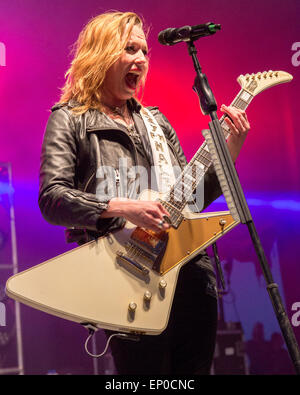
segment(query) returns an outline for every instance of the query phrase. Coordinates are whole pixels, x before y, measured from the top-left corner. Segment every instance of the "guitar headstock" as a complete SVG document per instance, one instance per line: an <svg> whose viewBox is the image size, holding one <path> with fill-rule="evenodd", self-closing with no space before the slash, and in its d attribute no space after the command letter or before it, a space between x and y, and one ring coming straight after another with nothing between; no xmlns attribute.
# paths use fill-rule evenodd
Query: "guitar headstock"
<svg viewBox="0 0 300 395"><path fill-rule="evenodd" d="M241 87L253 96L254 96L266 89L279 84L291 81L294 77L292 75L286 72L282 71L274 71L270 70L270 71L259 72L255 74L240 75L237 80Z"/></svg>

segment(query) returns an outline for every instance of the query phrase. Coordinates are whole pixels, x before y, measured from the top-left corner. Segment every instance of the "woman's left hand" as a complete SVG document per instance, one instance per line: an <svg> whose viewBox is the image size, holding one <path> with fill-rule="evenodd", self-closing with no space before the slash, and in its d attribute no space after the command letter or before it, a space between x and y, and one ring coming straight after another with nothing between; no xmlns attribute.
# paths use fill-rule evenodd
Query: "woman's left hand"
<svg viewBox="0 0 300 395"><path fill-rule="evenodd" d="M230 131L232 135L238 136L243 137L241 136L246 136L250 128L250 125L247 116L246 112L244 111L231 106L227 107L226 105L222 105L221 107L221 111L225 113L229 117L225 117L225 121L230 128Z"/></svg>
<svg viewBox="0 0 300 395"><path fill-rule="evenodd" d="M232 158L233 162L235 162L241 150L243 144L247 136L250 126L247 116L245 111L236 108L231 106L221 105L221 110L229 117L225 117L225 121L230 129L230 135L227 141L228 148Z"/></svg>

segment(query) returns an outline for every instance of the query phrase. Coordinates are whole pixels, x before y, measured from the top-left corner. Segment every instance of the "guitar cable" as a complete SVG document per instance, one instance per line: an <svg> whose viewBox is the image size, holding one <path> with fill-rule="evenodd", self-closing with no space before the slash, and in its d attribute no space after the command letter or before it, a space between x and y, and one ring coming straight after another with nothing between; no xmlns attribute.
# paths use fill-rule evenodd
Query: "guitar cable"
<svg viewBox="0 0 300 395"><path fill-rule="evenodd" d="M89 341L98 330L98 328L93 325L88 323L89 324L81 324L89 330L89 334L86 340L84 345L86 353L90 356L94 358L99 358L103 356L104 356L108 349L110 343L113 337L117 337L122 338L133 341L139 341L139 337L137 335L133 335L122 333L117 333L111 334L107 340L104 350L99 354L93 354L93 353L89 351L88 346Z"/></svg>

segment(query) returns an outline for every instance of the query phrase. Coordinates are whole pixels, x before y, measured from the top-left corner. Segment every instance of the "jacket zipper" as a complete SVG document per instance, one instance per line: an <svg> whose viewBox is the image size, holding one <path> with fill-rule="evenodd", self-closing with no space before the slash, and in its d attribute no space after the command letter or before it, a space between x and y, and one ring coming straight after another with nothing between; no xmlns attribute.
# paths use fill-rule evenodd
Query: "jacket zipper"
<svg viewBox="0 0 300 395"><path fill-rule="evenodd" d="M115 173L116 190L116 193L117 197L120 197L120 173L118 169L114 169Z"/></svg>
<svg viewBox="0 0 300 395"><path fill-rule="evenodd" d="M120 128L114 128L117 130L122 132L129 140L133 148L134 153L133 151L134 161L137 166L138 165L136 149L133 141L131 137L125 132ZM120 178L119 171L117 170L115 170L117 192L117 195L120 191ZM94 127L92 128L91 128L86 129L90 132L94 132L104 130L110 130L113 128L104 128ZM88 186L92 179L95 174L95 171L88 180L86 184L85 183L84 191L86 191Z"/></svg>

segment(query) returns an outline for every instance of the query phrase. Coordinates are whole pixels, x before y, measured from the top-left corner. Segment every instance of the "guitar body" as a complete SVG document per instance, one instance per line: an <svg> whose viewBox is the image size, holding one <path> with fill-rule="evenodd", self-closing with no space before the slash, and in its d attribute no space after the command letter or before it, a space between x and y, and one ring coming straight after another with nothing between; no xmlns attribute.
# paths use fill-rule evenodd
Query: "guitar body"
<svg viewBox="0 0 300 395"><path fill-rule="evenodd" d="M185 211L184 219L177 229L171 228L167 231L167 239L160 262L159 270L153 270L150 266L145 264L144 268L148 270L147 274L134 265L120 257L120 252L126 254L126 245L130 242L136 226L128 222L122 230L88 243L13 276L7 281L6 288L8 296L32 307L62 318L80 323L90 323L100 328L126 332L141 333L155 335L159 334L166 328L169 318L178 276L180 268L205 248L238 224L228 212L197 214ZM140 198L154 200L159 195L155 192L145 191ZM144 260L140 260L138 265L144 264Z"/></svg>

